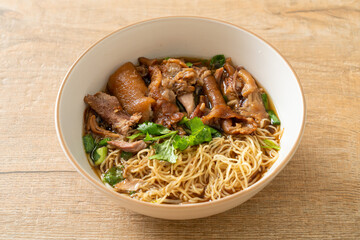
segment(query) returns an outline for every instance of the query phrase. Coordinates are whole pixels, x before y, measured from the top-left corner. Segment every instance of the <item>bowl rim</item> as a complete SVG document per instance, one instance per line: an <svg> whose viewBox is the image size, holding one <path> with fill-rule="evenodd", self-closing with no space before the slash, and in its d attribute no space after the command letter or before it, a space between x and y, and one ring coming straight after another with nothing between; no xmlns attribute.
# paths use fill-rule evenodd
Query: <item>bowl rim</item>
<svg viewBox="0 0 360 240"><path fill-rule="evenodd" d="M169 209L197 208L222 203L238 197L245 194L255 192L270 183L275 176L285 167L295 153L299 145L304 132L306 117L306 103L303 88L297 75L290 63L285 58L274 46L256 34L244 28L232 23L223 20L206 17L192 16L163 16L144 20L129 24L111 32L95 42L81 54L71 66L63 79L58 92L55 105L55 125L57 136L64 153L70 162L79 173L88 181L101 191L110 195L115 198L119 198L123 201L131 201L137 204L144 205L144 207L149 207ZM190 203L174 205L168 204L155 204L131 198L118 193L110 189L100 182L93 180L91 176L84 170L81 167L72 155L63 137L62 131L60 127L60 109L59 107L63 89L71 73L80 60L93 48L104 40L121 31L143 24L152 22L168 20L169 19L190 19L207 21L219 23L237 28L261 40L275 51L284 61L295 77L300 90L303 106L303 113L301 127L296 140L289 153L279 165L268 174L264 176L258 181L249 187L245 189L225 197L217 200L197 203Z"/></svg>

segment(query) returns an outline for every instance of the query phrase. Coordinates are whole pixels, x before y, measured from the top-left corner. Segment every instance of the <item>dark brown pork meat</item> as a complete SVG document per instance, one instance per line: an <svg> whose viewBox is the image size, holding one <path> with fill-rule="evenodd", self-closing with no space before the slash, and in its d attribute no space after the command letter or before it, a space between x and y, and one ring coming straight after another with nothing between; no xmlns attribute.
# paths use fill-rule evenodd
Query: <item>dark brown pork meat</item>
<svg viewBox="0 0 360 240"><path fill-rule="evenodd" d="M126 135L131 126L135 125L141 118L141 114L135 112L131 117L123 111L117 98L109 95L103 92L99 92L94 95L89 95L85 96L84 101L89 104L92 109L100 115L102 119L111 125L114 130L123 135Z"/></svg>
<svg viewBox="0 0 360 240"><path fill-rule="evenodd" d="M108 82L108 88L111 94L117 97L125 111L130 114L139 113L143 114L140 122L148 121L150 118L152 113L151 110L151 105L155 102L153 98L147 96L148 90L142 78L132 63L128 62L123 65L113 74L111 76Z"/></svg>
<svg viewBox="0 0 360 240"><path fill-rule="evenodd" d="M135 153L140 151L141 150L146 148L147 146L145 142L141 140L134 142L127 142L120 140L115 140L113 141L108 141L108 145L109 144L117 148L126 152L130 152Z"/></svg>
<svg viewBox="0 0 360 240"><path fill-rule="evenodd" d="M176 97L182 103L189 114L193 111L195 107L193 93L195 89L194 85L196 82L197 73L192 69L187 67L185 63L178 59L171 59L165 60L160 64L155 60L151 60L144 58L139 58L140 63L148 66L150 77L151 75L151 82L149 86L149 96L156 100L155 104L153 104L153 112L154 110L153 119L157 124L161 124L167 127L171 127L183 118L184 113L181 113L176 103Z"/></svg>
<svg viewBox="0 0 360 240"><path fill-rule="evenodd" d="M268 113L267 113L261 98L260 92L257 86L255 81L249 72L248 73L245 69L242 69L238 72L238 76L242 79L243 79L245 83L243 88L241 92L242 95L245 99L242 104L243 105L235 110L240 113L242 115L247 117L251 117L255 119L259 126L261 126L261 124L264 119L268 120L269 118Z"/></svg>
<svg viewBox="0 0 360 240"><path fill-rule="evenodd" d="M253 77L246 70L242 68L236 69L232 66L230 58L225 62L224 68L228 75L223 81L221 89L223 93L227 98L229 100L227 104L235 110L235 111L243 116L252 118L256 121L257 125L263 127L261 123L265 123L268 118L268 115L262 101L259 90Z"/></svg>
<svg viewBox="0 0 360 240"><path fill-rule="evenodd" d="M206 96L210 102L212 107L211 112L202 118L203 122L208 125L212 125L214 121L220 120L221 126L225 133L230 134L250 134L256 130L256 125L251 118L247 118L235 112L228 106L227 106L222 94L213 75L207 71L202 71L201 76L203 83L203 90Z"/></svg>
<svg viewBox="0 0 360 240"><path fill-rule="evenodd" d="M168 128L172 127L175 124L180 121L185 116L183 112L179 112L179 108L174 104L165 100L161 99L157 100L155 104L153 109L154 111L154 118L156 123L167 127Z"/></svg>

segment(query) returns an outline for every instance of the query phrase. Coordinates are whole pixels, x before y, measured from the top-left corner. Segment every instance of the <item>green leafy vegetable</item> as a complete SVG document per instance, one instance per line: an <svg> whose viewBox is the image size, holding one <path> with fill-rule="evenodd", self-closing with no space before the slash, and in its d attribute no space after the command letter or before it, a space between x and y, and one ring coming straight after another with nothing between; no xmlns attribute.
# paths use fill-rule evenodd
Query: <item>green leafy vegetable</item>
<svg viewBox="0 0 360 240"><path fill-rule="evenodd" d="M208 126L206 127L210 128L210 130L212 137L221 137L222 136L220 132L217 130Z"/></svg>
<svg viewBox="0 0 360 240"><path fill-rule="evenodd" d="M182 136L176 135L174 138L173 145L175 149L178 149L182 151L186 149L189 145L189 141L188 136L180 137Z"/></svg>
<svg viewBox="0 0 360 240"><path fill-rule="evenodd" d="M262 93L261 96L265 109L268 110L269 109L269 105L268 98L266 93Z"/></svg>
<svg viewBox="0 0 360 240"><path fill-rule="evenodd" d="M200 118L196 117L190 120L188 118L184 117L181 121L180 123L185 124L191 130L191 134L188 136L182 136L184 137L178 136L178 135L174 137L173 145L175 149L184 150L188 147L200 144L204 142L208 142L212 140L213 137L220 137L221 133L215 129L208 126L204 124L203 123Z"/></svg>
<svg viewBox="0 0 360 240"><path fill-rule="evenodd" d="M141 132L140 132L138 133L137 133L127 137L128 138L132 140L140 136L141 136L145 135Z"/></svg>
<svg viewBox="0 0 360 240"><path fill-rule="evenodd" d="M121 167L113 167L107 171L103 176L103 181L113 186L118 183L124 180L123 173L123 171Z"/></svg>
<svg viewBox="0 0 360 240"><path fill-rule="evenodd" d="M270 121L271 119L271 124L274 125L280 125L280 121L276 115L274 111L269 109L269 102L268 97L266 93L262 93L261 96L264 106L267 111L267 112L269 115Z"/></svg>
<svg viewBox="0 0 360 240"><path fill-rule="evenodd" d="M186 136L181 136L177 135L177 131L172 131L160 125L151 122L147 122L139 125L138 130L147 135L146 136L143 141L155 141L161 139L170 138L161 143L156 143L154 146L155 151L155 155L151 156L150 159L154 159L167 161L171 163L175 163L177 159L177 155L175 153L175 149L183 151L188 147L211 141L213 137L219 137L222 135L219 131L204 124L200 118L196 117L192 119L189 119L185 116L179 123L184 126L184 130L190 135Z"/></svg>
<svg viewBox="0 0 360 240"><path fill-rule="evenodd" d="M272 125L280 125L280 121L276 115L274 111L270 110L266 111L268 112L271 122Z"/></svg>
<svg viewBox="0 0 360 240"><path fill-rule="evenodd" d="M163 59L166 60L170 59L170 57L166 57L166 58Z"/></svg>
<svg viewBox="0 0 360 240"><path fill-rule="evenodd" d="M226 63L225 56L221 54L222 55L216 55L211 59L210 64L211 67L217 69L217 68L221 68L225 63L225 61Z"/></svg>
<svg viewBox="0 0 360 240"><path fill-rule="evenodd" d="M267 139L265 139L263 140L266 145L260 147L264 148L268 148L278 150L280 150L280 146L279 146L272 141Z"/></svg>
<svg viewBox="0 0 360 240"><path fill-rule="evenodd" d="M143 133L145 134L148 133L152 135L161 135L166 134L172 131L169 130L169 129L161 125L153 123L154 122L146 122L141 124L140 124L137 129Z"/></svg>
<svg viewBox="0 0 360 240"><path fill-rule="evenodd" d="M226 103L227 102L229 101L227 96L225 95L223 95L223 97Z"/></svg>
<svg viewBox="0 0 360 240"><path fill-rule="evenodd" d="M132 195L136 193L136 191L129 191L129 195Z"/></svg>
<svg viewBox="0 0 360 240"><path fill-rule="evenodd" d="M188 62L185 64L189 67L192 67L194 65L190 62Z"/></svg>
<svg viewBox="0 0 360 240"><path fill-rule="evenodd" d="M83 142L85 150L86 153L90 153L95 147L95 141L91 134L86 134L88 135L83 136Z"/></svg>
<svg viewBox="0 0 360 240"><path fill-rule="evenodd" d="M198 145L204 142L210 142L212 139L210 128L206 127L203 127L202 129L196 132L191 134L189 137L189 145L191 146Z"/></svg>
<svg viewBox="0 0 360 240"><path fill-rule="evenodd" d="M93 156L94 164L97 166L101 164L106 158L108 150L107 147L99 147L101 148L97 148L94 152Z"/></svg>
<svg viewBox="0 0 360 240"><path fill-rule="evenodd" d="M126 160L130 159L133 155L133 153L122 151L120 157L121 155L121 159L122 157L125 161Z"/></svg>
<svg viewBox="0 0 360 240"><path fill-rule="evenodd" d="M196 134L194 133L201 131L205 126L199 117L195 117L191 119L187 124L190 128L192 132L192 134Z"/></svg>
<svg viewBox="0 0 360 240"><path fill-rule="evenodd" d="M190 121L185 115L179 123L180 124L185 124L189 122Z"/></svg>
<svg viewBox="0 0 360 240"><path fill-rule="evenodd" d="M172 143L172 139L173 138L169 139L160 144L155 144L154 149L155 147L155 152L156 154L148 158L153 159L162 160L167 161L171 163L176 163L177 157L177 156L175 153L175 149Z"/></svg>
<svg viewBox="0 0 360 240"><path fill-rule="evenodd" d="M100 142L99 140L98 146L103 147L101 146L106 146L108 141L112 141L111 140L110 138L106 138L102 139Z"/></svg>
<svg viewBox="0 0 360 240"><path fill-rule="evenodd" d="M172 131L168 133L167 134L155 137L153 137L147 133L145 138L142 140L147 141L154 141L165 138L170 137L176 134L179 131Z"/></svg>

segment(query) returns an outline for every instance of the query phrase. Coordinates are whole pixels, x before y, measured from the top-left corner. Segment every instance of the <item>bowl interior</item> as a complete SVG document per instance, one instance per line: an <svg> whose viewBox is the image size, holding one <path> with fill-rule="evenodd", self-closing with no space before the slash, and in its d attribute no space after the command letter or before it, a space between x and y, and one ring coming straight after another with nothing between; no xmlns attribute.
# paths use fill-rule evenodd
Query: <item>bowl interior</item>
<svg viewBox="0 0 360 240"><path fill-rule="evenodd" d="M278 167L294 149L299 139L304 121L304 104L301 89L294 73L284 59L271 47L260 39L246 31L229 24L207 19L173 17L175 18L157 19L140 23L127 27L108 36L89 49L74 65L66 77L58 98L58 131L63 138L64 146L88 176L96 181L101 182L91 168L85 156L81 138L82 134L83 114L85 107L83 99L86 94L93 94L104 88L110 75L121 65L128 61L137 63L137 57L144 56L150 58L174 56L184 56L209 58L217 54L223 54L227 57L231 57L234 64L244 66L267 91L271 97L276 108L280 119L285 130L281 142L280 158L272 167L268 174Z"/></svg>

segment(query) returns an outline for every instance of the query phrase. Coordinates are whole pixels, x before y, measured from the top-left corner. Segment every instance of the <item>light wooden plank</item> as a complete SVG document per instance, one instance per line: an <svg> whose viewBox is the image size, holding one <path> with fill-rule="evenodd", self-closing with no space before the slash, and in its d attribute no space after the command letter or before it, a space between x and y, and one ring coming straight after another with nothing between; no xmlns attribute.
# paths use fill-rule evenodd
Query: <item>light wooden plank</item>
<svg viewBox="0 0 360 240"><path fill-rule="evenodd" d="M279 0L263 1L188 1L116 1L112 0L102 1L25 1L3 0L0 4L0 139L2 148L0 174L1 193L0 198L0 239L197 239L221 238L226 239L312 238L317 239L360 239L360 233L360 90L360 1L283 1ZM200 220L178 221L159 220L143 216L124 209L111 202L82 178L67 161L58 144L54 126L54 107L56 95L62 79L71 65L82 52L101 37L118 28L137 21L168 15L195 15L222 19L244 27L260 35L279 49L294 67L304 87L308 110L307 123L303 140L293 159L280 175L265 189L246 203L228 212Z"/></svg>

